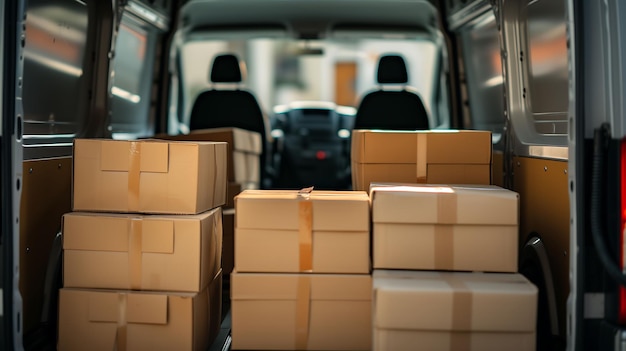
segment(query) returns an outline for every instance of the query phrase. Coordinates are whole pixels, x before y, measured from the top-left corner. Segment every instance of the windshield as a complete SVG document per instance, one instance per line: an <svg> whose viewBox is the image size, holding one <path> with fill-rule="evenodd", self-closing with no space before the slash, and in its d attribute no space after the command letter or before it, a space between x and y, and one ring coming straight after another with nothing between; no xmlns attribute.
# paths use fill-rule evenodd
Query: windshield
<svg viewBox="0 0 626 351"><path fill-rule="evenodd" d="M203 91L212 87L208 77L214 56L225 53L235 53L247 66L247 76L243 80L243 87L254 93L261 107L266 113L270 113L276 106L288 104L297 101L321 101L332 102L338 105L357 107L361 97L369 91L377 89L376 74L378 60L381 55L391 53L402 55L406 62L408 73L408 86L419 93L428 111L432 111L433 93L438 76L435 72L437 53L437 47L433 42L425 40L384 38L372 39L349 39L318 40L312 41L278 39L216 40L197 40L188 42L181 47L181 59L184 102L181 106L185 109L180 115L184 123L188 123L189 114L196 96ZM433 125L439 125L437 119Z"/></svg>

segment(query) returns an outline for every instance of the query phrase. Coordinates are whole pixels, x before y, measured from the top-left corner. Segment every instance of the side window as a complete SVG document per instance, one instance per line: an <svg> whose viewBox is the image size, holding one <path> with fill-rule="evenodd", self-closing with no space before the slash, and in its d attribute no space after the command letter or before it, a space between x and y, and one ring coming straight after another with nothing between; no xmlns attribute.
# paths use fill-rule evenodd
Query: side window
<svg viewBox="0 0 626 351"><path fill-rule="evenodd" d="M87 2L72 0L29 0L28 4L26 24L26 40L24 50L23 101L24 117L24 145L28 147L40 144L67 143L82 130L88 99L84 83L89 75L85 70L85 52L87 43L88 23L88 15Z"/></svg>
<svg viewBox="0 0 626 351"><path fill-rule="evenodd" d="M467 89L471 119L471 128L476 129L489 130L493 132L494 136L501 135L504 125L503 85L499 38L494 15L490 12L486 15L472 27L465 30L461 33L461 37L463 48L463 59L465 63L465 73L467 77Z"/></svg>
<svg viewBox="0 0 626 351"><path fill-rule="evenodd" d="M110 129L114 138L130 138L147 136L151 135L154 129L154 121L150 111L152 99L151 90L154 68L154 53L159 32L155 27L137 20L131 15L125 14L122 19L115 47L115 56L113 66L114 75L113 80L111 108L112 112Z"/></svg>

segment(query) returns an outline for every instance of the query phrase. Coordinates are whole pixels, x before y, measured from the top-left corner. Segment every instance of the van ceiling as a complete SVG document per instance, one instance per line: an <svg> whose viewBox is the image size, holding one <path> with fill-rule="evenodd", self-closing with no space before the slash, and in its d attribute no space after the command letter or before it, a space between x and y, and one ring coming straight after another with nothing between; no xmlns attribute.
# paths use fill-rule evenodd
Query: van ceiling
<svg viewBox="0 0 626 351"><path fill-rule="evenodd" d="M336 30L392 31L401 31L420 32L429 37L434 37L437 30L436 9L428 0L191 0L182 8L181 15L182 30L189 34L215 31L264 30L284 30L292 37L302 39L321 39Z"/></svg>

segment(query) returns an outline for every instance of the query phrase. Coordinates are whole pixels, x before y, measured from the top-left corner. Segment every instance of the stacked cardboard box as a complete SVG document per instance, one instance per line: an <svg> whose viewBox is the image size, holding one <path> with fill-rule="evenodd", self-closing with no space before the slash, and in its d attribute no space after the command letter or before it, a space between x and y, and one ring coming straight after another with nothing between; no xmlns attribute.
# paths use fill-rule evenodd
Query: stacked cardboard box
<svg viewBox="0 0 626 351"><path fill-rule="evenodd" d="M518 211L518 193L494 186L455 186L416 184L410 185L372 184L370 195L372 204L374 278L374 350L497 350L504 344L515 350L534 350L537 289L527 279L517 273Z"/></svg>
<svg viewBox="0 0 626 351"><path fill-rule="evenodd" d="M491 184L492 137L489 131L450 130L432 131L393 131L371 130L355 130L352 135L351 158L352 180L353 189L368 191L372 182L426 183L433 184Z"/></svg>
<svg viewBox="0 0 626 351"><path fill-rule="evenodd" d="M371 293L369 220L369 198L365 192L252 191L247 190L236 197L235 248L235 271L231 277L232 329L232 349L309 350L369 350L371 346Z"/></svg>
<svg viewBox="0 0 626 351"><path fill-rule="evenodd" d="M169 142L153 140L125 141L76 139L74 146L73 212L63 216L63 286L59 299L59 350L88 349L120 349L205 350L219 330L221 317L221 283L222 216L220 206L224 204L226 191L226 144L205 142Z"/></svg>

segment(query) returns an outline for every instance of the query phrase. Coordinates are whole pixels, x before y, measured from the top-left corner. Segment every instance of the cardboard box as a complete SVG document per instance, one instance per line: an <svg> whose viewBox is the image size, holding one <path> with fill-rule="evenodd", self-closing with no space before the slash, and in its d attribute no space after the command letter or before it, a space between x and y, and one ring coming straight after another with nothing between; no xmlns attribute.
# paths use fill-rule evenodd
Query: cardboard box
<svg viewBox="0 0 626 351"><path fill-rule="evenodd" d="M245 185L245 188L252 189L258 189L260 182L260 156L262 152L262 139L260 133L237 128L211 128L191 131L190 134L174 135L157 135L156 138L171 140L204 141L227 142L228 146L227 177L229 182L236 182Z"/></svg>
<svg viewBox="0 0 626 351"><path fill-rule="evenodd" d="M199 293L184 293L102 290L64 288L60 290L59 303L59 327L58 350L202 350L206 350L219 330L221 318L221 282L222 276L220 270L208 287Z"/></svg>
<svg viewBox="0 0 626 351"><path fill-rule="evenodd" d="M226 276L230 275L234 268L234 236L235 214L235 209L227 209L223 211L223 233L222 266L223 271Z"/></svg>
<svg viewBox="0 0 626 351"><path fill-rule="evenodd" d="M221 265L222 237L222 217L220 207L198 215L179 216L153 215L149 216L93 213L70 213L63 216L63 245L64 253L63 278L65 287L199 292L205 288L220 269Z"/></svg>
<svg viewBox="0 0 626 351"><path fill-rule="evenodd" d="M371 182L427 183L434 184L491 184L491 161L492 145L491 132L487 131L454 130L408 131L354 130L352 136L351 161L353 189L367 191Z"/></svg>
<svg viewBox="0 0 626 351"><path fill-rule="evenodd" d="M352 273L370 273L369 218L369 198L365 192L339 191L314 191L309 194L299 195L299 191L279 190L247 190L238 195L236 200L235 251L235 269L240 272L279 272Z"/></svg>
<svg viewBox="0 0 626 351"><path fill-rule="evenodd" d="M235 272L231 275L232 331L232 350L370 350L372 337L371 310L372 284L370 275L312 274L289 274L243 273Z"/></svg>
<svg viewBox="0 0 626 351"><path fill-rule="evenodd" d="M537 303L537 288L520 274L395 271L375 270L373 274L373 306L374 326L373 349L382 351L423 350L433 351L442 350L535 350L536 346L535 336Z"/></svg>
<svg viewBox="0 0 626 351"><path fill-rule="evenodd" d="M518 237L519 195L512 191L495 186L469 186L401 185L394 186L373 184L371 192L373 231L373 264L375 268L505 272L516 272L518 263Z"/></svg>
<svg viewBox="0 0 626 351"><path fill-rule="evenodd" d="M74 139L73 211L130 212L180 214L196 214L225 204L226 182L226 143L200 142L168 142L153 140L126 141L98 139Z"/></svg>
<svg viewBox="0 0 626 351"><path fill-rule="evenodd" d="M226 199L226 204L222 207L227 208L234 208L234 199L242 190L242 185L238 183L232 182L231 181L228 185Z"/></svg>
<svg viewBox="0 0 626 351"><path fill-rule="evenodd" d="M220 332L222 321L222 305L223 271L220 269L210 285L209 283L208 293L209 301L209 340L208 344L211 345L215 340Z"/></svg>
<svg viewBox="0 0 626 351"><path fill-rule="evenodd" d="M463 130L461 131L437 131L419 132L417 136L417 182L435 184L480 184L487 185L491 184L492 138L490 131Z"/></svg>
<svg viewBox="0 0 626 351"><path fill-rule="evenodd" d="M412 131L377 131L355 130L352 133L351 155L352 185L354 190L368 191L370 182L386 182L415 183L417 171L416 165L417 159L417 133Z"/></svg>

